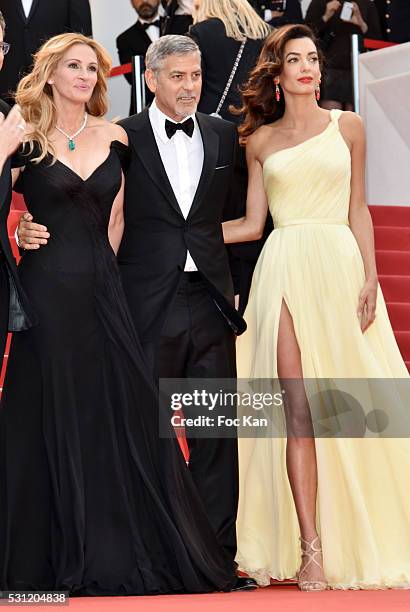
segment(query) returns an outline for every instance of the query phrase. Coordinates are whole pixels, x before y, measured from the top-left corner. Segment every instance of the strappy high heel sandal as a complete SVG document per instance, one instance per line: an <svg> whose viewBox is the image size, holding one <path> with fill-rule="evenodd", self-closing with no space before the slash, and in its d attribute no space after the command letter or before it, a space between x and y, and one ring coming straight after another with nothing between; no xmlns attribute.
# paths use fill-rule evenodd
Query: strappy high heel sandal
<svg viewBox="0 0 410 612"><path fill-rule="evenodd" d="M307 557L308 559L303 568L299 571L297 576L298 582L298 586L301 591L325 591L328 587L327 582L318 580L303 580L303 576L310 565L315 563L323 572L323 565L316 560L316 555L322 554L322 549L320 545L320 540L318 535L310 542L301 538L300 538L302 554L302 558ZM318 546L315 545L318 541Z"/></svg>

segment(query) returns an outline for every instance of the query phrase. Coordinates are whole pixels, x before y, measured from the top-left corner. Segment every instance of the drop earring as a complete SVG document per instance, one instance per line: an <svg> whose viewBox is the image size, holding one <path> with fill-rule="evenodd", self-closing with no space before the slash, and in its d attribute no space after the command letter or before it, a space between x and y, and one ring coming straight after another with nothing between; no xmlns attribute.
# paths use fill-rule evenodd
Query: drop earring
<svg viewBox="0 0 410 612"><path fill-rule="evenodd" d="M315 92L315 96L317 101L319 101L321 96L320 83L316 86Z"/></svg>
<svg viewBox="0 0 410 612"><path fill-rule="evenodd" d="M279 102L281 98L280 87L279 89L279 85L276 81L275 86L275 96L276 102Z"/></svg>

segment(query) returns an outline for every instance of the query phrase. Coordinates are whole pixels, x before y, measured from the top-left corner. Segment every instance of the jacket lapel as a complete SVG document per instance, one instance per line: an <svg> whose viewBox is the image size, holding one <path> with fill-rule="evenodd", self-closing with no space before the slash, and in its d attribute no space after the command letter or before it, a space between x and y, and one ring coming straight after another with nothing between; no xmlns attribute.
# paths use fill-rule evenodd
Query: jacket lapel
<svg viewBox="0 0 410 612"><path fill-rule="evenodd" d="M27 19L24 12L23 5L21 0L16 0L16 7L17 13L21 20L25 23L27 22Z"/></svg>
<svg viewBox="0 0 410 612"><path fill-rule="evenodd" d="M201 133L204 149L204 163L200 179L196 193L189 213L188 218L192 216L198 208L206 195L211 181L214 175L216 165L219 153L219 136L213 128L212 124L207 115L201 113L197 113L196 116Z"/></svg>
<svg viewBox="0 0 410 612"><path fill-rule="evenodd" d="M39 2L39 0L33 0L33 1L30 12L28 16L27 21L28 23L32 19L35 12L38 6ZM24 15L24 10L23 13Z"/></svg>
<svg viewBox="0 0 410 612"><path fill-rule="evenodd" d="M177 200L167 175L156 143L154 134L150 123L148 109L146 109L135 117L133 121L126 125L133 148L151 178L158 187L174 209L182 216L183 216Z"/></svg>

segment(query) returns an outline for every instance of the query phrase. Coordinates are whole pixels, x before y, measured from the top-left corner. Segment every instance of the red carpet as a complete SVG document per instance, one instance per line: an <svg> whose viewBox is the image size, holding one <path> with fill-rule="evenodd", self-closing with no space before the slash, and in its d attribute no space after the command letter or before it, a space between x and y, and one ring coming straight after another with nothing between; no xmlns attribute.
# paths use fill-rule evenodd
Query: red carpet
<svg viewBox="0 0 410 612"><path fill-rule="evenodd" d="M330 591L319 593L302 593L295 587L273 586L248 593L167 596L147 597L83 598L72 598L69 603L70 609L76 612L124 612L128 611L151 612L246 612L250 611L255 612L410 612L410 591ZM52 606L35 606L36 610L50 610Z"/></svg>

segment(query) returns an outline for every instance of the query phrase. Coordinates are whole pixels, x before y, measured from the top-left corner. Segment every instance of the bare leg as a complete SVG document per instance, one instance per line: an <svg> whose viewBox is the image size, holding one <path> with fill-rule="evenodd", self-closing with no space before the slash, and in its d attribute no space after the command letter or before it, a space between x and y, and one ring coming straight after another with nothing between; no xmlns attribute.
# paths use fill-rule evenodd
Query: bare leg
<svg viewBox="0 0 410 612"><path fill-rule="evenodd" d="M284 397L285 412L287 428L287 443L286 456L288 476L293 495L302 538L307 542L311 542L317 537L316 522L317 468L315 444L309 406L304 389L300 350L297 341L291 315L285 303L282 303L279 326L277 354L278 364L278 375L285 393ZM304 555L300 571L304 581L314 581L325 582L323 570L317 563L312 562L308 563L308 557ZM317 553L314 559L322 565L321 554Z"/></svg>

